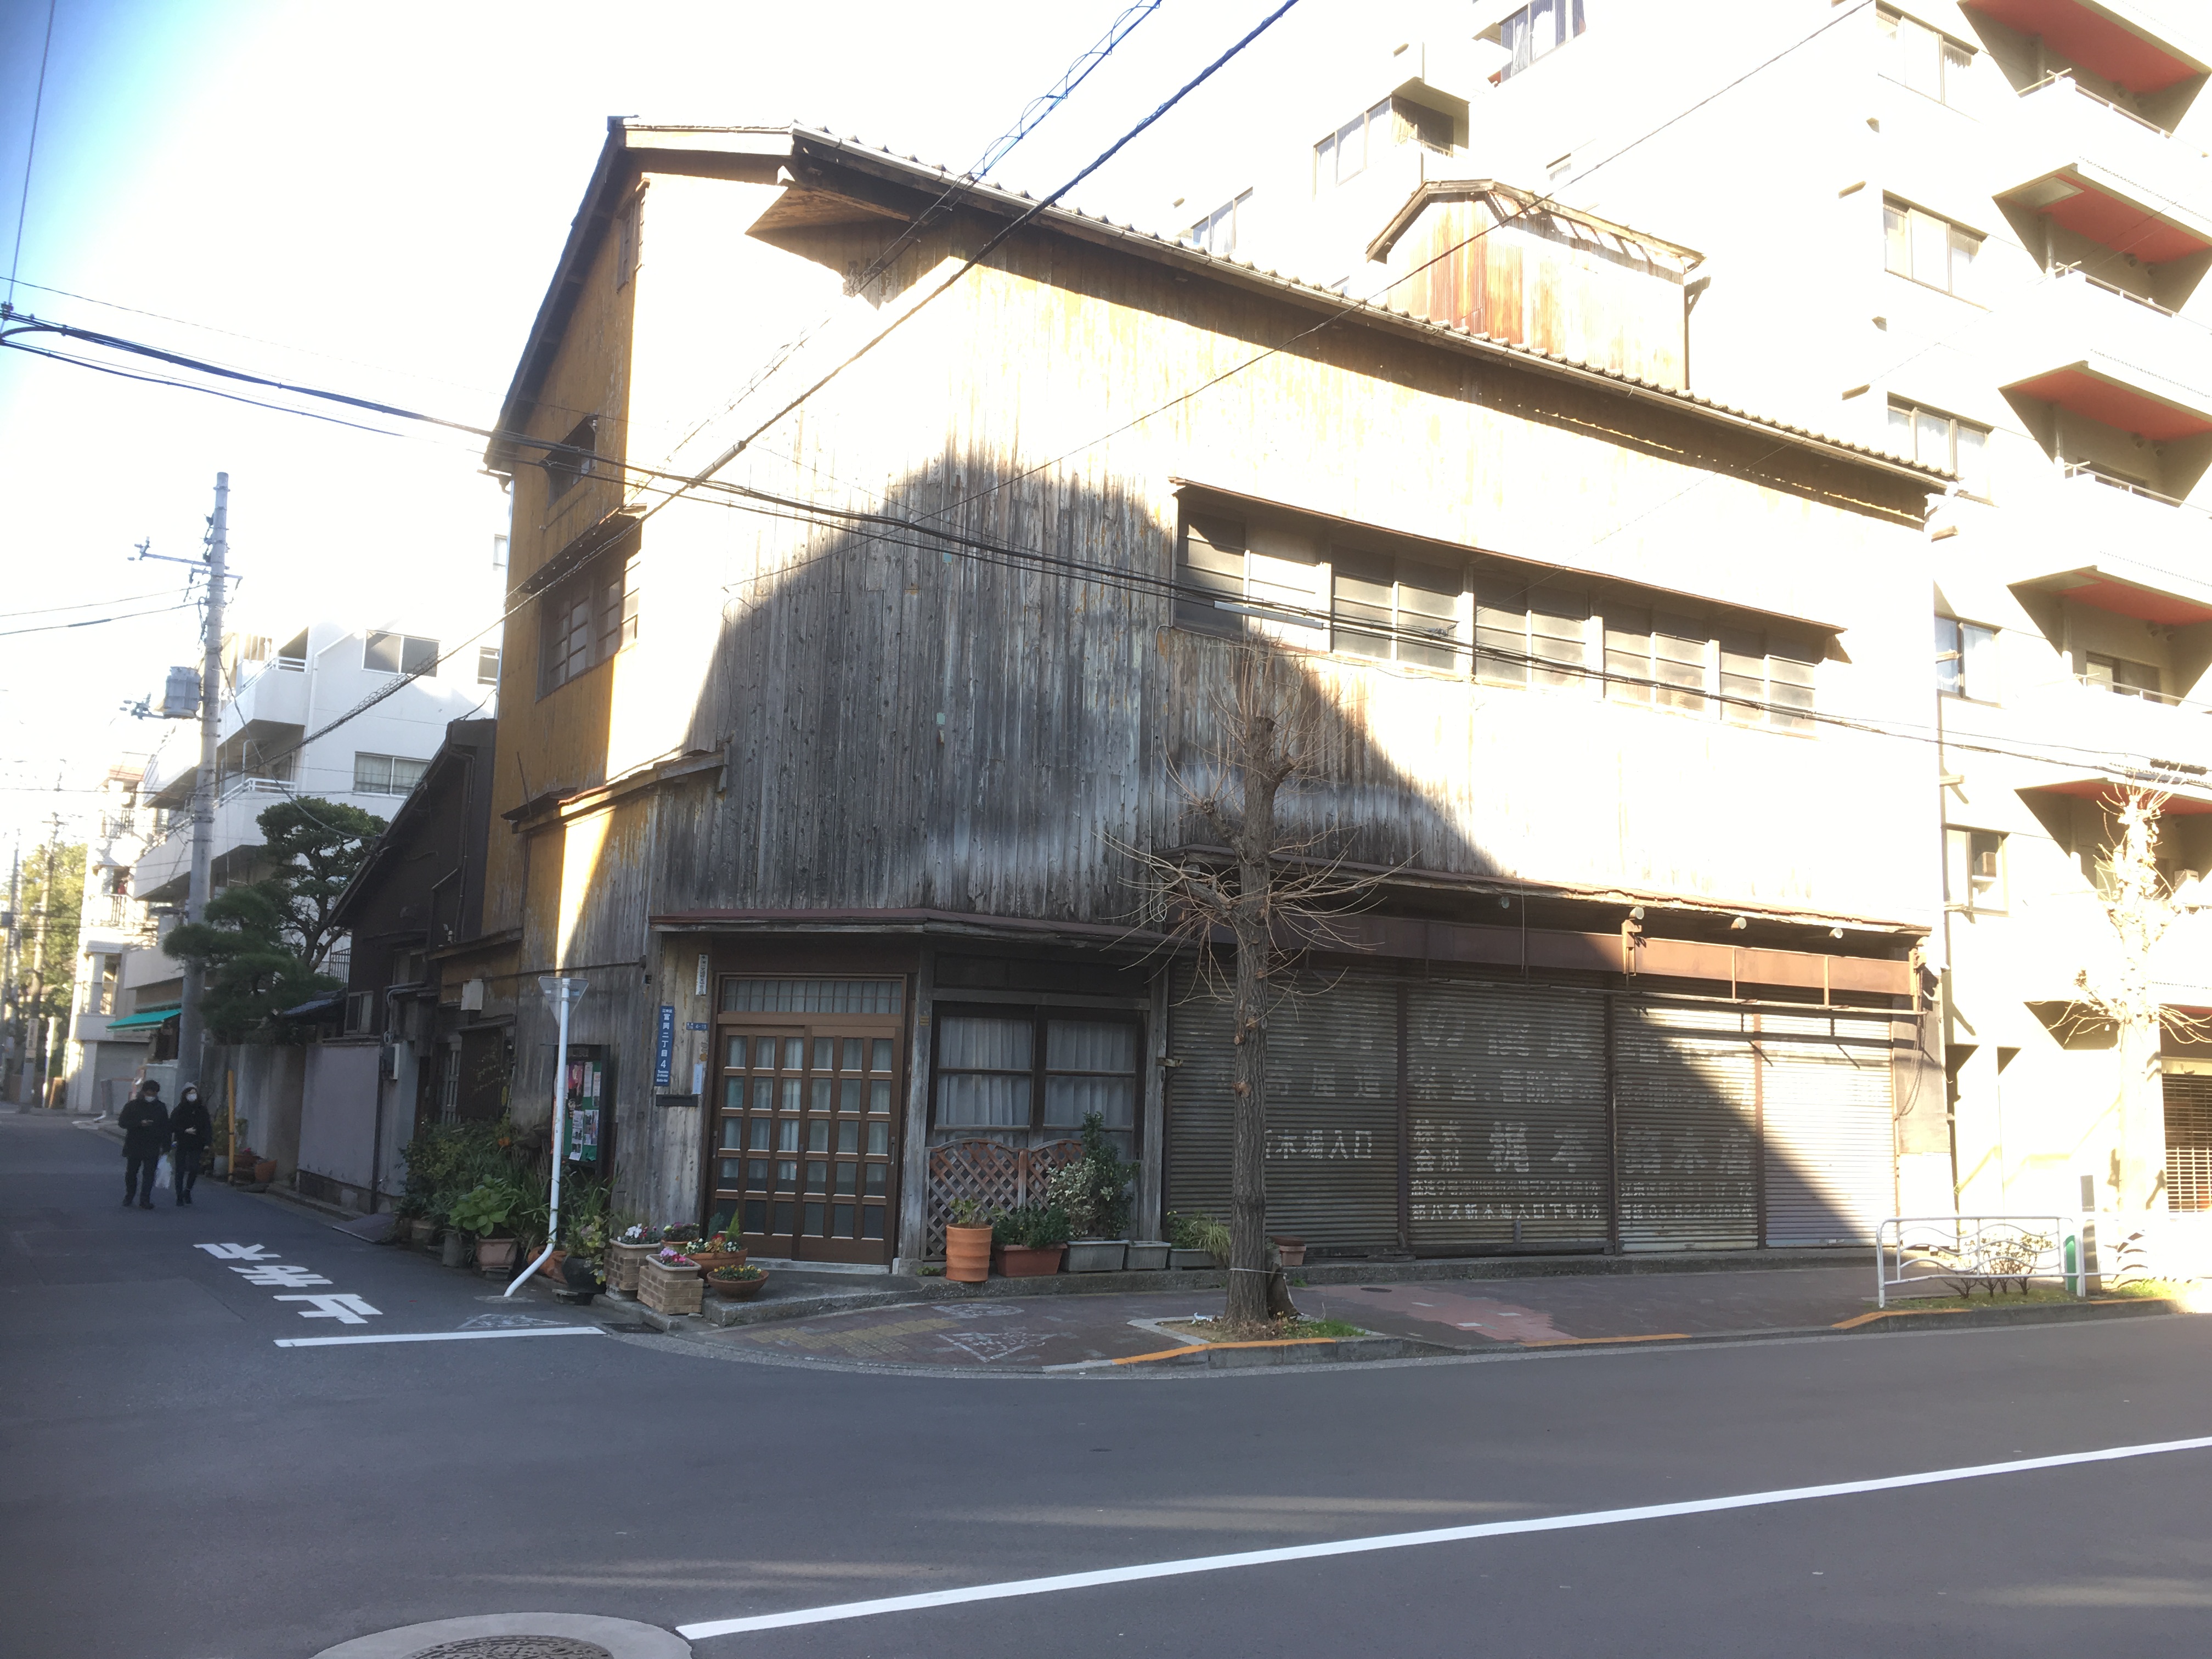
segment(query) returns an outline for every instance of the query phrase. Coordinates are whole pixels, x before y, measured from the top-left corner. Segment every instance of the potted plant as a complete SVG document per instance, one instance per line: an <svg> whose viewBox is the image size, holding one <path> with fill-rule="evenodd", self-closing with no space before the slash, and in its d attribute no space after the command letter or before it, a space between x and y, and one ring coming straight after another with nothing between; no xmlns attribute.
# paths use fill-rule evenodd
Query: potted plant
<svg viewBox="0 0 2212 1659"><path fill-rule="evenodd" d="M657 1252L643 1260L639 1266L639 1299L645 1306L665 1315L698 1314L702 1305L704 1283L693 1260L675 1244L664 1244Z"/></svg>
<svg viewBox="0 0 2212 1659"><path fill-rule="evenodd" d="M961 1283L982 1283L989 1277L994 1234L991 1217L981 1200L972 1198L954 1199L947 1208L945 1278Z"/></svg>
<svg viewBox="0 0 2212 1659"><path fill-rule="evenodd" d="M1304 1266L1306 1247L1304 1239L1291 1237L1277 1236L1270 1238L1279 1258L1279 1265L1286 1269Z"/></svg>
<svg viewBox="0 0 2212 1659"><path fill-rule="evenodd" d="M741 1242L730 1239L726 1232L717 1232L703 1242L689 1249L687 1252L699 1266L702 1275L710 1276L716 1270L723 1267L741 1267L746 1262L747 1252Z"/></svg>
<svg viewBox="0 0 2212 1659"><path fill-rule="evenodd" d="M1069 1224L1065 1212L1059 1206L1047 1202L1017 1206L999 1214L993 1224L996 1269L1005 1277L1047 1276L1058 1273L1069 1235Z"/></svg>
<svg viewBox="0 0 2212 1659"><path fill-rule="evenodd" d="M1170 1243L1169 1267L1178 1270L1203 1269L1225 1265L1230 1247L1227 1226L1211 1217L1170 1212L1166 1219Z"/></svg>
<svg viewBox="0 0 2212 1659"><path fill-rule="evenodd" d="M707 1282L720 1299L729 1301L750 1300L757 1296L764 1287L769 1275L765 1269L740 1264L720 1266L708 1273Z"/></svg>
<svg viewBox="0 0 2212 1659"><path fill-rule="evenodd" d="M1144 1241L1132 1240L1128 1244L1125 1266L1130 1271L1158 1271L1169 1267L1171 1246L1167 1241Z"/></svg>
<svg viewBox="0 0 2212 1659"><path fill-rule="evenodd" d="M464 1194L453 1207L452 1222L456 1228L475 1238L477 1265L489 1273L513 1268L518 1243L508 1223L522 1203L522 1195L511 1183L502 1181L484 1181Z"/></svg>
<svg viewBox="0 0 2212 1659"><path fill-rule="evenodd" d="M623 1229L609 1247L608 1285L610 1291L634 1297L638 1293L640 1264L659 1249L662 1242L660 1228L643 1222L634 1223Z"/></svg>
<svg viewBox="0 0 2212 1659"><path fill-rule="evenodd" d="M1069 1272L1115 1271L1124 1267L1127 1255L1127 1191L1136 1167L1122 1160L1109 1139L1101 1114L1086 1115L1081 1130L1084 1152L1079 1158L1054 1171L1047 1186L1047 1201L1065 1212L1072 1231L1066 1262Z"/></svg>

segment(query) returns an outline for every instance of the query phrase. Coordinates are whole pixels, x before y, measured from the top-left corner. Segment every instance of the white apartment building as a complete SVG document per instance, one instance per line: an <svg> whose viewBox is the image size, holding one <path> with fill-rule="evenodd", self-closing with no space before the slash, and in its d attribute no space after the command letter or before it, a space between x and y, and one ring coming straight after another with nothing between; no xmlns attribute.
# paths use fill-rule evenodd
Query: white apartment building
<svg viewBox="0 0 2212 1659"><path fill-rule="evenodd" d="M59 1055L58 1074L66 1079L65 1109L77 1114L116 1111L132 1085L161 1054L164 1034L173 1048L174 1011L181 1002L181 979L173 963L155 948L162 923L131 890L131 873L151 832L153 812L141 799L144 756L119 758L104 775L88 832L86 880L73 968L73 988L65 1046Z"/></svg>
<svg viewBox="0 0 2212 1659"><path fill-rule="evenodd" d="M1526 269L1494 257L1452 321L1615 367L1956 471L1959 485L1929 501L1925 599L1931 626L1923 730L1924 794L1868 807L1921 817L1944 925L1931 940L1953 1145L1900 1146L1899 1201L1905 1210L2039 1211L2116 1200L2121 1079L2109 1030L2081 1018L2076 975L2110 966L2114 947L2097 879L2121 786L2152 783L2170 793L2159 857L2185 898L2212 853L2212 38L2207 8L2103 0L1709 0L1694 15L1632 0L1482 0L1372 9L1337 36L1297 35L1303 65L1263 88L1224 76L1208 95L1237 106L1239 142L1194 161L1187 191L1163 215L1188 241L1380 303L1438 314L1409 294L1454 269L1449 245L1401 240L1420 198L1473 204L1458 240L1526 244ZM1544 257L1668 268L1680 279L1684 317L1648 319L1667 350L1546 314ZM2165 1202L2192 1209L2212 1201L2212 1047L2167 1038ZM2153 971L2172 1008L2212 1010L2212 914L2189 910L2169 933ZM1646 532L1670 519L1693 538L1700 514L1695 491L1628 508Z"/></svg>
<svg viewBox="0 0 2212 1659"><path fill-rule="evenodd" d="M235 635L225 642L226 695L219 728L213 885L246 876L246 857L259 842L258 814L276 799L305 795L349 804L388 819L435 753L449 721L495 709L499 667L497 646L470 647L451 653L437 635L322 622L281 641L266 635ZM179 722L145 766L141 799L160 814L154 837L137 863L132 892L154 905L182 904L191 873L191 809L201 744L198 722ZM427 666L433 670L393 690L395 680Z"/></svg>

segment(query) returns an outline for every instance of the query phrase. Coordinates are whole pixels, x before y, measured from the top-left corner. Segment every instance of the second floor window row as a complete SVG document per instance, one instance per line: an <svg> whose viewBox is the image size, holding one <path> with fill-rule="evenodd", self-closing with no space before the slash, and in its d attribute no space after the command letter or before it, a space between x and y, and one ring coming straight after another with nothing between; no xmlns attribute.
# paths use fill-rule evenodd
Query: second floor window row
<svg viewBox="0 0 2212 1659"><path fill-rule="evenodd" d="M1178 566L1177 623L1199 630L1272 640L1287 647L1349 655L1472 679L1480 684L1601 695L1610 702L1719 718L1730 723L1801 733L1812 731L1820 644L1811 631L1776 630L1669 609L1658 596L1482 569L1473 571L1340 544L1320 548L1265 532L1253 538L1242 520L1196 513L1188 517Z"/></svg>

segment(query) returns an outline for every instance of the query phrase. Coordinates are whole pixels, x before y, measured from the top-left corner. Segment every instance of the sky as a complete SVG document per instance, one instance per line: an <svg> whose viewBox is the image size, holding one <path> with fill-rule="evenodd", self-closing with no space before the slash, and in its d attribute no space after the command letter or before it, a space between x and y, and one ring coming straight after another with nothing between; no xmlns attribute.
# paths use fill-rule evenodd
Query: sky
<svg viewBox="0 0 2212 1659"><path fill-rule="evenodd" d="M489 426L612 115L708 125L804 122L963 169L1109 27L1129 0L1073 0L1054 8L972 0L953 9L856 1L832 9L745 4L385 3L374 7L217 0L56 0L13 299L16 309L270 374ZM158 688L167 665L198 662L198 611L178 606L188 573L179 564L132 562L133 550L197 558L218 471L228 473L235 627L284 639L315 616L457 639L497 615L490 542L506 512L476 441L452 434L380 435L0 350L0 479L8 505L0 568L0 858L88 811L98 779L118 757L155 748L171 728L120 711ZM992 176L1040 195L1056 187L1265 15L1273 0L1167 0ZM1219 134L1224 105L1193 100L1088 181L1070 202L1153 228L1173 228L1175 181ZM0 251L12 258L47 0L0 0ZM1262 80L1352 0L1305 0L1238 68ZM52 626L133 611L155 613L93 627Z"/></svg>

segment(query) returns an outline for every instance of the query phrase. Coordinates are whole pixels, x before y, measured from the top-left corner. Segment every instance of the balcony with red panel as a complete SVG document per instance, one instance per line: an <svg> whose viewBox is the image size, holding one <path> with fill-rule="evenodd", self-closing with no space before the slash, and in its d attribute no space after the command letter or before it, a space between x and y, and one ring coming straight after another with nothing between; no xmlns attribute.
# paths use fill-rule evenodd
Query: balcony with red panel
<svg viewBox="0 0 2212 1659"><path fill-rule="evenodd" d="M1966 9L2042 41L2046 56L2058 56L2126 93L2141 96L2189 90L2189 83L2204 77L2212 67L2174 40L2169 28L2120 0L1961 0Z"/></svg>

